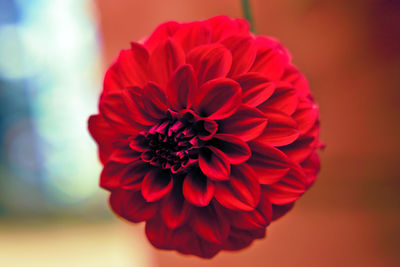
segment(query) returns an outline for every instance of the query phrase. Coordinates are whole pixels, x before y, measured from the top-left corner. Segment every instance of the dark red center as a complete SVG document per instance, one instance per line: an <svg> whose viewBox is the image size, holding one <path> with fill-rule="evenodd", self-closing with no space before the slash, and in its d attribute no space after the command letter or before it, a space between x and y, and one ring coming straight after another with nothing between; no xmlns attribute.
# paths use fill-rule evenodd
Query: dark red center
<svg viewBox="0 0 400 267"><path fill-rule="evenodd" d="M158 166L164 169L170 169L172 173L176 173L185 170L188 166L197 161L198 153L198 138L193 124L185 117L180 119L172 118L167 119L154 126L147 132L143 133L144 137L143 143L148 149L141 154L141 159L153 165Z"/></svg>

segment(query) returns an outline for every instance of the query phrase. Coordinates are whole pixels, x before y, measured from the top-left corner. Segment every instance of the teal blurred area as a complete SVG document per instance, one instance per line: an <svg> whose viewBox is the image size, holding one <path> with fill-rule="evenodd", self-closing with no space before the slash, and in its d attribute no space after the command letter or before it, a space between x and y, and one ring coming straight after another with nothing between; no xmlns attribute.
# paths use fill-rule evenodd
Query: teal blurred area
<svg viewBox="0 0 400 267"><path fill-rule="evenodd" d="M97 178L100 168L96 155L96 149L86 129L86 123L88 116L96 111L97 93L101 86L101 67L99 46L96 23L93 16L91 2L86 1L40 0L1 0L0 6L0 137L2 150L0 156L0 172L1 194L0 198L1 216L5 217L20 216L53 216L78 214L84 216L104 216L105 205L99 205L98 199L105 195L98 188Z"/></svg>

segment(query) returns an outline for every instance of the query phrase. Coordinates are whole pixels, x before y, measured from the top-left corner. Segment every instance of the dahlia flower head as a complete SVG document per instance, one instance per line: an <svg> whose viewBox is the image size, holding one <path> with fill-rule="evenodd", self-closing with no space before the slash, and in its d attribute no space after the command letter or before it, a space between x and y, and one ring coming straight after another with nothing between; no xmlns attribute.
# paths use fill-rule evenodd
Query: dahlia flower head
<svg viewBox="0 0 400 267"><path fill-rule="evenodd" d="M249 32L249 23L243 19L232 19L226 16L218 16L206 20L187 23L167 22L158 26L149 37L140 42L132 42L130 48L121 51L116 61L106 72L103 89L99 102L99 114L89 117L89 130L98 145L100 159L104 167L100 176L100 186L110 192L109 205L117 215L133 223L145 221L145 231L148 239L155 247L210 258L222 250L238 250L249 246L254 239L263 238L268 225L291 209L293 205L313 183L319 170L319 158L316 151L319 147L319 113L305 78L291 62L291 55L277 40L264 36L256 36Z"/></svg>

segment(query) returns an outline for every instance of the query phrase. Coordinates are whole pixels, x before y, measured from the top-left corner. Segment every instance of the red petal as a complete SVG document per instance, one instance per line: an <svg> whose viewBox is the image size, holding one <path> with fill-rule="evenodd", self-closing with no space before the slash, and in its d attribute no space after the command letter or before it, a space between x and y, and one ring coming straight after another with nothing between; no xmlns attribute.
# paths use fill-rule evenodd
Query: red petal
<svg viewBox="0 0 400 267"><path fill-rule="evenodd" d="M210 25L212 29L212 42L218 41L223 39L230 35L245 34L243 35L249 34L249 23L244 19L232 19L229 17L225 15L219 15L221 16L216 16L212 18L211 18L207 21Z"/></svg>
<svg viewBox="0 0 400 267"><path fill-rule="evenodd" d="M212 138L214 136L218 129L218 124L214 120L206 119L201 119L195 124L195 128L197 132L197 136L201 139L204 140L208 140Z"/></svg>
<svg viewBox="0 0 400 267"><path fill-rule="evenodd" d="M208 259L213 257L221 250L221 246L218 244L214 244L216 243L209 242L200 237L191 230L186 227L185 232L191 234L189 234L190 238L185 242L181 242L178 246L178 251L184 254L189 254L198 256L202 258L206 258Z"/></svg>
<svg viewBox="0 0 400 267"><path fill-rule="evenodd" d="M274 184L266 186L262 188L268 195L268 197L273 204L280 205L287 204L293 202L299 198L305 192L306 188L306 179L305 175L300 166L296 166L295 168L292 168L286 176L278 182Z"/></svg>
<svg viewBox="0 0 400 267"><path fill-rule="evenodd" d="M302 162L303 161L317 148L319 143L318 138L319 127L319 123L317 122L312 129L303 136L300 137L294 142L289 145L280 148L290 159L298 163Z"/></svg>
<svg viewBox="0 0 400 267"><path fill-rule="evenodd" d="M306 160L301 163L301 165L306 174L306 181L307 187L310 187L315 181L317 177L317 175L320 169L320 162L318 154L315 152L313 152Z"/></svg>
<svg viewBox="0 0 400 267"><path fill-rule="evenodd" d="M229 162L227 158L221 151L214 147L210 146L211 147L205 147L200 150L199 159L199 165L202 172L209 178L215 180L228 180L230 173L230 166Z"/></svg>
<svg viewBox="0 0 400 267"><path fill-rule="evenodd" d="M145 136L141 134L140 134L133 138L130 138L129 141L129 147L134 150L140 152L144 152L148 150L148 146L147 145Z"/></svg>
<svg viewBox="0 0 400 267"><path fill-rule="evenodd" d="M167 226L159 216L156 216L150 220L146 222L145 232L148 239L156 248L163 249L176 249L183 244L189 244L193 242L193 238L195 234L186 227L180 227L175 229L171 229L167 227Z"/></svg>
<svg viewBox="0 0 400 267"><path fill-rule="evenodd" d="M143 91L141 99L144 109L148 114L148 115L157 120L165 118L166 116L167 107L166 102L166 97L163 91L159 88L157 84L150 82L143 88L142 93Z"/></svg>
<svg viewBox="0 0 400 267"><path fill-rule="evenodd" d="M224 46L230 50L232 54L232 65L230 71L228 75L231 76L239 75L248 71L252 65L255 59L256 54L256 50L254 45L254 41L252 37L247 35L242 36L231 36L225 39L221 42Z"/></svg>
<svg viewBox="0 0 400 267"><path fill-rule="evenodd" d="M314 125L318 118L318 115L319 111L317 105L312 103L311 101L306 98L303 98L298 107L296 111L293 115L293 117L296 121L298 123L298 127L300 132L300 135L302 135L309 131Z"/></svg>
<svg viewBox="0 0 400 267"><path fill-rule="evenodd" d="M183 184L183 195L185 196L186 200L193 204L193 205L202 207L203 206L207 206L210 202L214 195L214 183L211 181L203 174L199 171L190 171L185 178Z"/></svg>
<svg viewBox="0 0 400 267"><path fill-rule="evenodd" d="M105 121L103 117L99 114L100 115L93 115L89 117L88 124L88 129L91 135L97 143L99 147L99 154L102 164L104 164L114 149L113 143L118 137L118 133Z"/></svg>
<svg viewBox="0 0 400 267"><path fill-rule="evenodd" d="M182 225L186 220L189 216L189 214L191 207L185 199L182 194L182 186L173 185L174 187L165 201L162 202L161 209L161 216L164 221L169 228L174 229Z"/></svg>
<svg viewBox="0 0 400 267"><path fill-rule="evenodd" d="M184 254L196 255L203 258L211 258L220 250L220 246L217 244L209 242L201 238L190 228L186 226L181 227L174 229L170 229L164 224L160 218L156 217L146 223L146 234L149 240L156 248L165 249L175 249Z"/></svg>
<svg viewBox="0 0 400 267"><path fill-rule="evenodd" d="M173 186L173 181L170 173L157 169L151 169L147 174L144 179L142 183L142 194L146 201L151 202L158 200L163 197L170 192Z"/></svg>
<svg viewBox="0 0 400 267"><path fill-rule="evenodd" d="M265 109L264 113L268 119L268 124L261 135L255 140L256 142L272 146L283 146L292 143L299 137L299 133L297 124L295 120L289 116L276 110L269 110Z"/></svg>
<svg viewBox="0 0 400 267"><path fill-rule="evenodd" d="M200 208L196 208L195 214L192 218L192 224L193 229L198 235L206 240L214 243L221 244L228 236L230 227L229 223L218 208L212 204L205 207Z"/></svg>
<svg viewBox="0 0 400 267"><path fill-rule="evenodd" d="M209 44L196 47L189 52L187 56L187 63L191 64L198 78L199 86L206 82L213 79L226 77L230 69L232 61L232 56L229 50L220 44Z"/></svg>
<svg viewBox="0 0 400 267"><path fill-rule="evenodd" d="M231 164L239 164L244 162L250 157L251 153L250 149L247 144L247 143L243 141L239 138L232 135L226 134L216 134L211 141L211 145L217 148L223 152L226 156Z"/></svg>
<svg viewBox="0 0 400 267"><path fill-rule="evenodd" d="M258 73L248 73L241 75L235 79L240 85L242 89L242 103L250 106L255 107L265 102L274 93L275 89L275 83L271 82L265 77Z"/></svg>
<svg viewBox="0 0 400 267"><path fill-rule="evenodd" d="M169 21L158 26L151 35L145 42L145 46L149 51L153 51L157 46L167 38L174 35L176 31L180 28L180 24L174 21Z"/></svg>
<svg viewBox="0 0 400 267"><path fill-rule="evenodd" d="M260 41L260 36L256 40L256 44L258 47L256 58L252 67L249 71L255 72L259 72L267 77L272 80L279 80L283 75L285 68L289 63L289 56L279 47L266 47L264 41Z"/></svg>
<svg viewBox="0 0 400 267"><path fill-rule="evenodd" d="M135 151L131 150L120 150L116 149L111 155L108 160L105 164L100 176L100 186L104 188L109 190L114 189L120 186L120 181L126 170L126 168L129 168L129 163L133 162L139 158L139 154Z"/></svg>
<svg viewBox="0 0 400 267"><path fill-rule="evenodd" d="M124 87L122 83L121 78L118 72L119 67L118 62L117 62L113 64L106 72L103 85L104 91L116 90L120 90Z"/></svg>
<svg viewBox="0 0 400 267"><path fill-rule="evenodd" d="M197 81L195 76L194 71L191 65L185 64L178 68L172 75L169 81L167 88L168 103L170 107L176 111L179 111L187 107L188 101L189 91L197 89Z"/></svg>
<svg viewBox="0 0 400 267"><path fill-rule="evenodd" d="M127 88L122 91L122 97L131 119L135 121L136 123L148 126L150 126L154 125L157 121L158 120L154 118L148 114L143 105L142 96L141 98L142 90L139 88L134 87L136 88Z"/></svg>
<svg viewBox="0 0 400 267"><path fill-rule="evenodd" d="M241 90L239 84L232 80L228 79L218 79L208 82L200 87L199 91L202 93L196 97L193 102L193 108L197 111L199 115L214 120L222 119L228 117L234 113L240 103L241 99Z"/></svg>
<svg viewBox="0 0 400 267"><path fill-rule="evenodd" d="M277 48L281 49L283 48L279 41L276 38L264 36L256 36L256 45L258 48L271 49Z"/></svg>
<svg viewBox="0 0 400 267"><path fill-rule="evenodd" d="M223 249L227 250L231 250L233 251L242 249L248 247L253 241L256 238L253 233L254 231L232 228L231 232L228 238L223 245ZM265 232L264 228L257 231L261 231Z"/></svg>
<svg viewBox="0 0 400 267"><path fill-rule="evenodd" d="M257 107L262 111L270 109L274 109L287 114L287 115L291 115L295 112L299 102L298 96L296 90L288 84L284 83L278 83L275 90L274 94L265 102Z"/></svg>
<svg viewBox="0 0 400 267"><path fill-rule="evenodd" d="M176 68L185 63L185 55L183 50L177 42L174 39L168 38L159 44L151 55L149 62L149 66L152 80L156 82L164 89L171 75L176 69Z"/></svg>
<svg viewBox="0 0 400 267"><path fill-rule="evenodd" d="M174 38L179 42L186 53L190 51L191 49L201 45L208 44L211 39L211 31L208 25L207 25L202 22L193 22L182 25L180 29L175 33Z"/></svg>
<svg viewBox="0 0 400 267"><path fill-rule="evenodd" d="M153 246L159 249L175 249L175 233L176 231L172 229L169 229L163 221L159 216L156 216L150 220L146 222L145 229L146 236Z"/></svg>
<svg viewBox="0 0 400 267"><path fill-rule="evenodd" d="M254 175L251 169L245 164L239 165L233 165L229 181L220 182L216 183L215 188L215 197L218 202L225 207L229 209L238 210L245 210L247 211L254 210L258 203L260 199L260 187L259 183L257 179Z"/></svg>
<svg viewBox="0 0 400 267"><path fill-rule="evenodd" d="M130 114L124 103L122 93L124 91L107 91L102 94L99 107L101 113L107 122L113 126L118 132L126 134L135 135L141 130L145 128L141 125L132 121Z"/></svg>
<svg viewBox="0 0 400 267"><path fill-rule="evenodd" d="M142 160L139 159L129 164L127 168L126 167L121 177L121 183L120 187L123 189L134 190L139 190L141 187L142 180L149 171L150 167L151 168L149 164L144 163Z"/></svg>
<svg viewBox="0 0 400 267"><path fill-rule="evenodd" d="M120 75L123 87L134 86L142 86L146 82L148 78L147 71L147 67L149 55L146 49L141 44L135 43L131 43L131 50L122 50L117 61L118 63L118 71Z"/></svg>
<svg viewBox="0 0 400 267"><path fill-rule="evenodd" d="M306 79L297 69L297 68L292 65L290 65L286 68L283 79L281 80L291 83L302 96L306 96L310 95L310 92L309 85Z"/></svg>
<svg viewBox="0 0 400 267"><path fill-rule="evenodd" d="M294 204L294 202L291 203L283 205L272 205L273 207L273 214L272 221L276 220L280 218L293 208Z"/></svg>
<svg viewBox="0 0 400 267"><path fill-rule="evenodd" d="M219 122L219 132L228 134L236 136L246 142L253 139L258 137L263 131L267 124L267 119L265 115L257 109L252 107L241 104L235 113L231 116Z"/></svg>
<svg viewBox="0 0 400 267"><path fill-rule="evenodd" d="M255 230L260 228L264 228L268 226L272 219L272 205L269 200L267 194L261 191L260 200L256 209L252 211L237 212L237 211L230 213L230 219L232 226L237 228L249 230Z"/></svg>
<svg viewBox="0 0 400 267"><path fill-rule="evenodd" d="M111 193L109 202L111 207L115 213L128 220L134 222L138 222L147 220L154 216L158 209L158 203L149 203L145 201L139 191L134 191L118 190Z"/></svg>
<svg viewBox="0 0 400 267"><path fill-rule="evenodd" d="M289 170L289 160L285 154L278 149L267 145L254 142L250 142L249 144L252 154L250 158L247 163L252 168L261 184L271 184L276 182L280 180Z"/></svg>

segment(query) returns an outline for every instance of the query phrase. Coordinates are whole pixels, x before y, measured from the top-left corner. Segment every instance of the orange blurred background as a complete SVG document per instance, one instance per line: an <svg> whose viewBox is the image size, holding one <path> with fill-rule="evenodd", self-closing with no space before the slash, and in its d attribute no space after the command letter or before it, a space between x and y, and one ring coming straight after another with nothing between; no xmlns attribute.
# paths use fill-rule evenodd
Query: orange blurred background
<svg viewBox="0 0 400 267"><path fill-rule="evenodd" d="M281 219L269 226L266 239L256 241L248 248L239 252L222 252L210 261L191 256L183 256L175 252L160 251L150 246L145 237L142 225L131 225L110 215L110 211L102 209L105 218L79 216L42 218L34 217L21 224L19 217L13 216L0 220L0 266L136 266L141 267L198 266L307 267L400 266L400 165L399 161L400 137L400 1L394 0L250 0L253 17L258 34L277 37L291 51L294 62L307 77L320 108L321 116L321 138L327 146L321 153L322 168L317 182L297 203L294 209ZM243 18L240 0L145 0L94 0L90 9L97 24L100 43L99 80L121 50L129 47L129 42L138 40L151 33L157 25L167 20L186 21L198 20L221 14ZM94 205L105 207L107 196L101 191ZM99 85L92 94L97 95L101 89ZM92 178L97 179L98 171Z"/></svg>

